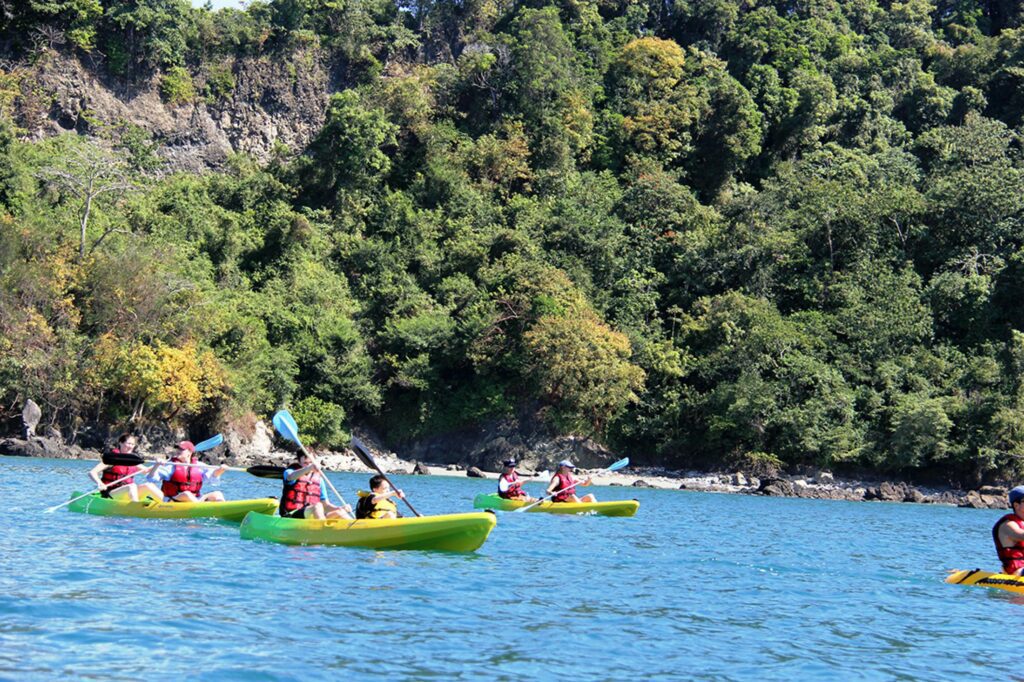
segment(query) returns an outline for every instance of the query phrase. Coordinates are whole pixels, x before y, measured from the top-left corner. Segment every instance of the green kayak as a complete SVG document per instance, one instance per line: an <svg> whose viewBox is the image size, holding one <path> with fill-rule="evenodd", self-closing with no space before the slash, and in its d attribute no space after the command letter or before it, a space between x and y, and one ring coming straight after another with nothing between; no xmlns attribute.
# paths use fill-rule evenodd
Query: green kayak
<svg viewBox="0 0 1024 682"><path fill-rule="evenodd" d="M494 513L478 513L457 514L389 519L330 519L324 520L283 518L262 513L252 513L246 516L240 528L242 539L263 540L294 545L331 545L393 550L440 550L466 552L474 551L482 545L496 524Z"/></svg>
<svg viewBox="0 0 1024 682"><path fill-rule="evenodd" d="M527 514L532 512L559 514L592 514L616 517L632 517L637 513L639 506L639 500L618 500L614 501L587 503L558 503L546 501L527 510ZM504 499L493 493L477 495L474 500L474 508L507 511L513 511L526 506L530 503L519 500Z"/></svg>
<svg viewBox="0 0 1024 682"><path fill-rule="evenodd" d="M174 519L197 518L216 518L230 521L239 522L251 511L272 513L278 506L278 500L274 498L249 499L220 502L200 502L196 503L178 502L156 502L150 499L138 502L115 500L103 497L96 493L69 504L70 511L105 516L120 516L144 518ZM71 495L76 497L82 494L77 492Z"/></svg>

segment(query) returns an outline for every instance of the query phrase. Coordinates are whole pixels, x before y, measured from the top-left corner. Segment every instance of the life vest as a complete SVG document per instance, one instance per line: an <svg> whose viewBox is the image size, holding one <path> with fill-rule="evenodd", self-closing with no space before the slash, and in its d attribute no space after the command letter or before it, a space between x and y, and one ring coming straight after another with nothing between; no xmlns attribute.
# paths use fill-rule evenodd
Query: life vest
<svg viewBox="0 0 1024 682"><path fill-rule="evenodd" d="M502 492L499 487L498 495L505 499L516 499L524 496L524 492L517 473L514 471L509 475L502 474L501 478L503 478L509 484L507 491Z"/></svg>
<svg viewBox="0 0 1024 682"><path fill-rule="evenodd" d="M312 471L294 481L284 480L284 487L279 507L279 513L282 517L289 513L319 503L321 499L321 484L318 476ZM303 468L297 463L292 465L289 469Z"/></svg>
<svg viewBox="0 0 1024 682"><path fill-rule="evenodd" d="M571 474L567 474L555 473L558 480L558 484L557 488L560 492L556 493L552 499L553 502L564 502L569 501L576 491L575 481Z"/></svg>
<svg viewBox="0 0 1024 682"><path fill-rule="evenodd" d="M371 493L360 498L356 508L356 519L373 519L382 518L390 512L394 512L396 516L400 516L398 513L397 507L391 499L384 499L374 503L373 500L374 494Z"/></svg>
<svg viewBox="0 0 1024 682"><path fill-rule="evenodd" d="M169 498L173 498L185 491L189 491L198 496L201 490L203 479L202 471L197 467L182 466L174 465L171 477L162 483L161 490L165 497Z"/></svg>
<svg viewBox="0 0 1024 682"><path fill-rule="evenodd" d="M998 520L992 529L993 538L996 546L997 554L1002 564L1003 572L1007 574L1012 574L1024 567L1024 541L1017 541L1012 547L1004 547L1000 541L999 536L999 530L1003 523L1010 521L1015 521L1024 529L1024 519L1012 513L1005 515Z"/></svg>
<svg viewBox="0 0 1024 682"><path fill-rule="evenodd" d="M139 471L139 466L114 465L110 465L101 472L100 478L102 483L108 486L106 490L108 492L127 485L131 484L132 480L119 480L130 476ZM110 454L122 454L115 448L110 451Z"/></svg>

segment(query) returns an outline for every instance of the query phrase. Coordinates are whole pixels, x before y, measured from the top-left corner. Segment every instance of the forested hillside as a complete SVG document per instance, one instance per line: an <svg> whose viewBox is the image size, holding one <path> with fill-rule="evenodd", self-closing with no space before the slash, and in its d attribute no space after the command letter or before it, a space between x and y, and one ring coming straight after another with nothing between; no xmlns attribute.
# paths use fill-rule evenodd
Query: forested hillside
<svg viewBox="0 0 1024 682"><path fill-rule="evenodd" d="M352 421L369 422L396 443L523 411L537 413L557 431L591 436L641 461L676 466L760 460L978 480L1016 472L1024 449L1024 182L1021 141L1024 106L1024 8L1009 0L734 0L506 2L474 0L396 5L388 0L279 0L237 11L194 9L184 0L0 0L0 41L7 56L0 78L0 394L7 419L31 396L67 435L90 423L229 422L289 404L300 423L326 445L342 444ZM179 171L167 151L175 142L129 120L103 120L84 110L62 135L37 135L54 98L34 75L57 59L76 62L127 101L150 88L169 110L216 112L239 94L242 61L276 64L284 75L315 64L325 72L323 124L303 149L278 146L260 158L235 153L203 173Z"/></svg>

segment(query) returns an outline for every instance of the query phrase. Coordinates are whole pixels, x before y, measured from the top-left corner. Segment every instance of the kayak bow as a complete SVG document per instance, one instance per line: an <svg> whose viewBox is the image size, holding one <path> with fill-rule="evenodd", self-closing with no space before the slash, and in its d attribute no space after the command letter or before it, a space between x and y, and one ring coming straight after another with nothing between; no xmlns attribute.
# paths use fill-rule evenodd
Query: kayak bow
<svg viewBox="0 0 1024 682"><path fill-rule="evenodd" d="M1024 577L983 571L979 569L971 570L955 570L945 579L946 583L970 586L986 587L1004 590L1011 592L1024 594Z"/></svg>

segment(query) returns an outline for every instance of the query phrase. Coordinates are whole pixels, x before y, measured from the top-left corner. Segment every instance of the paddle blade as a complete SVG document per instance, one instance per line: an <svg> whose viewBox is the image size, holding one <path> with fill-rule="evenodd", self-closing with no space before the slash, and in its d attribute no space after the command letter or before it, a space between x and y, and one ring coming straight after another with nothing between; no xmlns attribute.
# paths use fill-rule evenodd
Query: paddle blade
<svg viewBox="0 0 1024 682"><path fill-rule="evenodd" d="M257 465L249 467L244 471L249 474L258 477L272 479L282 479L286 469L282 467L266 465Z"/></svg>
<svg viewBox="0 0 1024 682"><path fill-rule="evenodd" d="M367 467L380 471L379 467L374 460L368 449L359 439L354 436L351 439L351 444L358 459Z"/></svg>
<svg viewBox="0 0 1024 682"><path fill-rule="evenodd" d="M611 472L616 471L628 466L629 462L629 458L624 458L620 460L607 467L607 471Z"/></svg>
<svg viewBox="0 0 1024 682"><path fill-rule="evenodd" d="M293 418L287 410L280 410L274 416L272 421L277 431L284 437L298 445L302 446L298 433L298 428Z"/></svg>
<svg viewBox="0 0 1024 682"><path fill-rule="evenodd" d="M204 452L212 449L222 444L224 440L223 436L220 433L195 445L196 452Z"/></svg>
<svg viewBox="0 0 1024 682"><path fill-rule="evenodd" d="M107 453L102 456L102 461L104 464L118 466L137 466L143 464L145 460L141 456L131 453Z"/></svg>

